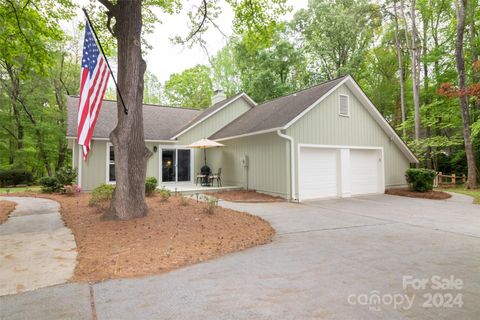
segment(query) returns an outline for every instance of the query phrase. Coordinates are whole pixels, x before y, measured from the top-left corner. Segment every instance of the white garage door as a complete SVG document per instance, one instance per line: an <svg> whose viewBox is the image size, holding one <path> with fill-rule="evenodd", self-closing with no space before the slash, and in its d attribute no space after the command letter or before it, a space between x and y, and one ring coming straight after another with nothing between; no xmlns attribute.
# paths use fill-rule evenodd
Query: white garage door
<svg viewBox="0 0 480 320"><path fill-rule="evenodd" d="M305 146L300 148L299 161L299 197L300 201L311 199L333 197L379 193L383 192L383 172L382 153L381 149L358 149L338 146L330 148Z"/></svg>
<svg viewBox="0 0 480 320"><path fill-rule="evenodd" d="M379 150L368 150L350 149L350 164L351 186L351 194L354 195L365 194L378 193L380 189L380 160L381 155Z"/></svg>
<svg viewBox="0 0 480 320"><path fill-rule="evenodd" d="M299 181L299 194L301 200L326 197L333 197L338 195L337 184L337 165L338 151L334 149L312 148L300 148Z"/></svg>

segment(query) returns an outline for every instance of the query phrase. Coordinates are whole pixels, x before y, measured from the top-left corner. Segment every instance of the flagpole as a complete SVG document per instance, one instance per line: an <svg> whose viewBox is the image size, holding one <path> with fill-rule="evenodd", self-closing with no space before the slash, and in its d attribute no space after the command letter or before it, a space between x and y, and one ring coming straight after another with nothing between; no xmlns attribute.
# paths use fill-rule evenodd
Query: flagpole
<svg viewBox="0 0 480 320"><path fill-rule="evenodd" d="M84 13L89 24L98 44L101 51L105 59L107 66L109 69L113 80L116 87L117 92L119 96L123 106L125 115L128 115L128 110L125 104L119 88L116 79L104 52L103 48L99 40L96 32L85 8L81 8Z"/></svg>

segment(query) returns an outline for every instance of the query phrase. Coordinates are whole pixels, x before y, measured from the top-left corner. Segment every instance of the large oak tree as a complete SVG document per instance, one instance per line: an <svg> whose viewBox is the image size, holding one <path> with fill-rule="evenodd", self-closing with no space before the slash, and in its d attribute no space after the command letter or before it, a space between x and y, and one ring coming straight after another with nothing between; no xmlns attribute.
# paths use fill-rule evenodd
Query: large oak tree
<svg viewBox="0 0 480 320"><path fill-rule="evenodd" d="M145 202L145 189L146 167L147 161L152 153L145 145L144 136L142 105L144 89L144 74L146 70L146 64L142 57L142 32L143 20L142 9L150 13L147 17L152 17L150 8L154 6L162 8L166 13L172 13L174 8L180 6L180 2L173 0L142 1L138 0L98 0L107 10L107 28L117 40L118 76L118 85L125 104L129 111L128 114L124 113L121 99L117 99L118 108L117 112L118 120L116 128L111 132L110 137L114 148L116 167L116 188L106 218L125 220L145 216L147 212L147 206ZM241 32L253 39L266 41L276 24L276 17L284 13L286 9L285 0L226 0L232 6L235 16L234 27L237 32ZM216 0L202 0L189 15L192 23L192 31L184 38L178 37L176 42L203 44L201 33L207 29L209 25L217 26L212 21L219 13L220 8Z"/></svg>

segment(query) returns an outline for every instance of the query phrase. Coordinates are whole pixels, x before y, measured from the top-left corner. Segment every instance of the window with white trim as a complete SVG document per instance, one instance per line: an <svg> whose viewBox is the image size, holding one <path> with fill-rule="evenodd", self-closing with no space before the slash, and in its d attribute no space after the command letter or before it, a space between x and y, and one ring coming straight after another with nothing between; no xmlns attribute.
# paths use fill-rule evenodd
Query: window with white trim
<svg viewBox="0 0 480 320"><path fill-rule="evenodd" d="M108 170L107 175L107 181L113 183L116 181L115 176L115 161L113 145L109 144L110 145L107 145L108 150L107 155L108 167L107 165Z"/></svg>
<svg viewBox="0 0 480 320"><path fill-rule="evenodd" d="M340 94L339 97L339 114L342 116L348 116L350 115L349 110L349 97L346 95Z"/></svg>

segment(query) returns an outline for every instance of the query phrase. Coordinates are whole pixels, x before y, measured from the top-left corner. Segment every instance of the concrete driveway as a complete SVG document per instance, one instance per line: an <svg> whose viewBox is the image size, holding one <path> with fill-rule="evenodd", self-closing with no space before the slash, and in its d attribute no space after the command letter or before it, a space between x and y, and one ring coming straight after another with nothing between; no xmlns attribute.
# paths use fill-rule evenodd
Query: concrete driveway
<svg viewBox="0 0 480 320"><path fill-rule="evenodd" d="M39 198L17 197L0 197L0 200L6 200L16 202L16 207L6 222L0 225L0 296L17 293L67 282L73 274L76 263L77 250L74 237L70 229L65 226L59 212L59 204L51 200Z"/></svg>
<svg viewBox="0 0 480 320"><path fill-rule="evenodd" d="M437 201L380 195L357 198L309 202L301 205L285 203L255 204L221 203L224 206L260 215L272 223L277 233L272 243L164 274L137 279L114 280L96 284L90 287L86 284L67 284L0 298L0 319L52 319L56 318L101 319L404 319L480 319L480 207L456 198L450 201ZM437 288L441 283L444 289Z"/></svg>

